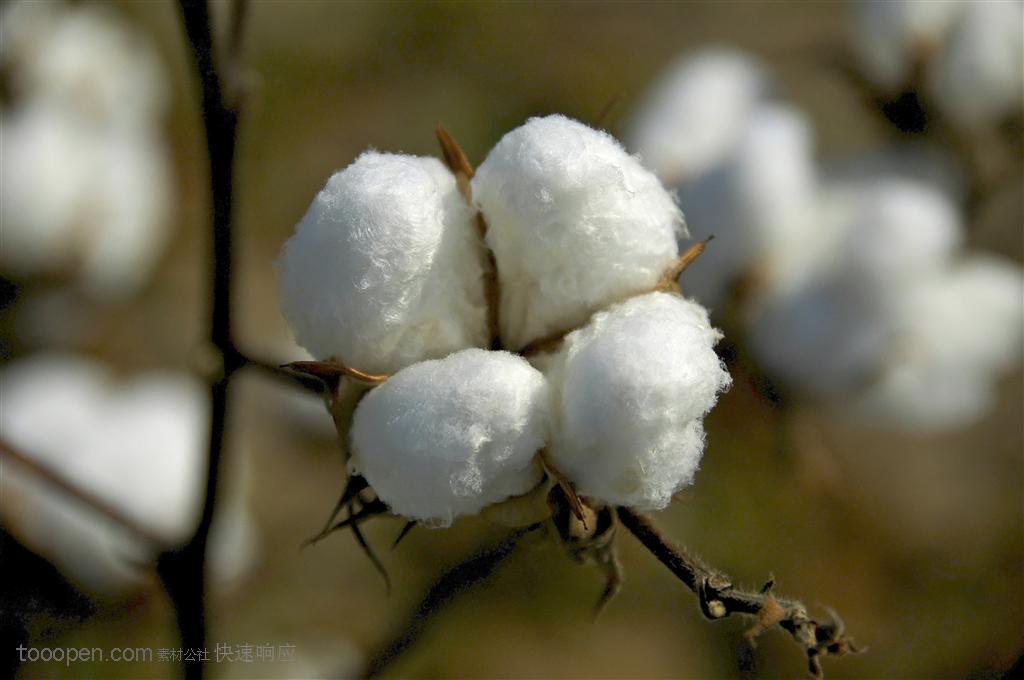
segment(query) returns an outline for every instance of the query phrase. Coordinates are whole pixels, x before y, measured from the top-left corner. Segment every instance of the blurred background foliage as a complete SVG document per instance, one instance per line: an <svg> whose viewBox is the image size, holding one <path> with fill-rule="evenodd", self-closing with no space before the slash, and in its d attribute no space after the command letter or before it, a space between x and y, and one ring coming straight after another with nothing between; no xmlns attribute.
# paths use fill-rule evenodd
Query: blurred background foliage
<svg viewBox="0 0 1024 680"><path fill-rule="evenodd" d="M366 148L436 155L434 126L442 121L477 164L502 134L532 115L558 112L592 123L612 98L621 96L610 128L614 130L658 72L680 53L718 43L750 51L770 65L786 97L812 117L821 156L880 147L900 136L850 74L848 55L849 8L833 2L531 3L376 3L253 1L244 43L246 93L239 140L236 325L248 351L281 362L296 359L278 306L274 258L322 183ZM975 426L951 433L916 437L852 428L798 404L789 418L760 396L752 379L734 370L735 384L707 419L708 447L695 485L657 519L665 532L744 584L759 585L772 571L781 593L804 599L819 615L832 606L867 653L826 663L831 677L996 677L1024 652L1024 437L1021 373L1005 379L998 408ZM296 644L296 659L263 665L213 664L213 677L352 676L399 631L430 584L444 569L503 536L504 530L474 518L442 532L417 528L396 550L387 550L402 522L379 519L367 528L392 576L392 594L349 536L338 534L302 551L299 542L316 532L342 488L343 466L328 435L285 418L280 387L251 374L236 383L228 474L247 460L262 546L260 561L241 584L212 596L210 642ZM742 635L746 621L705 622L691 594L626 534L619 536L626 578L622 592L595 623L590 611L603 583L597 569L576 565L552 542L531 537L488 585L460 596L384 674L396 677L541 677L594 678L731 677L754 670L765 677L802 675L806 666L798 649L777 630L762 637L751 662ZM207 215L205 151L195 85L174 2L130 2L116 7L155 39L173 75L174 97L169 129L178 185L176 235L155 277L138 298L108 310L81 348L128 372L148 366L195 367L206 315ZM53 615L36 619L29 644L36 646L175 647L172 612L157 583L128 603L102 604L82 620ZM1009 159L1014 171L970 215L970 244L1022 260L1022 188L1020 135L982 150ZM175 677L180 669L171 663L74 665L35 663L22 667L22 677ZM4 354L15 358L33 348L17 337L18 300L3 310ZM227 3L214 3L216 27L223 28Z"/></svg>

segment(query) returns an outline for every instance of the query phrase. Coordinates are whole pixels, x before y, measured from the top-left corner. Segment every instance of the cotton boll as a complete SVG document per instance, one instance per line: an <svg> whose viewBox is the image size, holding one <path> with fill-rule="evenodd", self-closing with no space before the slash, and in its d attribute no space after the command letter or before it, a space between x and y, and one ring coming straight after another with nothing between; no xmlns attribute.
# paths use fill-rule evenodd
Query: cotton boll
<svg viewBox="0 0 1024 680"><path fill-rule="evenodd" d="M765 273L773 269L790 274L807 263L820 232L814 212L817 186L810 125L804 116L788 105L764 104L751 111L746 128L732 151L718 168L681 188L681 203L686 208L688 224L696 240L714 236L716 241L687 269L681 282L686 292L707 305L715 307L738 276L754 266L763 268Z"/></svg>
<svg viewBox="0 0 1024 680"><path fill-rule="evenodd" d="M487 242L496 257L501 293L500 323L502 337L507 347L519 349L532 341L584 324L591 313L626 297L652 288L678 255L677 238L683 220L674 200L653 174L644 169L636 158L629 156L612 137L563 116L535 118L504 136L488 155L473 179L472 192L488 223Z"/></svg>
<svg viewBox="0 0 1024 680"><path fill-rule="evenodd" d="M1024 61L1024 1L976 2L967 4L929 78L930 91L940 107L954 122L965 127L976 128L999 123L1003 118L1021 113L1024 99L1024 79L1021 74Z"/></svg>
<svg viewBox="0 0 1024 680"><path fill-rule="evenodd" d="M88 185L97 169L95 160L96 144L77 118L55 108L39 105L4 114L0 121L0 139L3 182L0 182L0 215L3 225L3 246L0 250L0 261L6 271L20 276L40 272L51 273L66 265L81 246L74 232L80 209L87 197Z"/></svg>
<svg viewBox="0 0 1024 680"><path fill-rule="evenodd" d="M995 380L1004 372L1020 362L1024 338L1024 273L1018 265L990 256L975 255L922 282L906 295L901 317L902 333L887 355L887 362L877 382L852 401L847 413L857 419L918 430L942 430L969 424L985 413L994 401Z"/></svg>
<svg viewBox="0 0 1024 680"><path fill-rule="evenodd" d="M742 133L749 113L769 90L769 82L761 65L743 53L725 48L710 48L684 57L669 67L651 88L630 126L629 147L639 153L646 166L654 170L665 182L674 183L693 178L711 167L723 158Z"/></svg>
<svg viewBox="0 0 1024 680"><path fill-rule="evenodd" d="M170 162L160 140L148 133L117 134L98 128L81 117L47 103L34 102L5 115L0 125L0 141L3 145L2 169L4 180L0 189L0 213L4 228L1 262L5 271L18 276L64 273L81 283L88 292L101 300L122 297L135 292L149 275L167 240L171 199Z"/></svg>
<svg viewBox="0 0 1024 680"><path fill-rule="evenodd" d="M486 307L483 292L481 253L470 210L459 193L453 176L437 159L366 152L346 169L333 175L317 196L285 246L278 262L281 279L282 309L295 334L297 342L321 360L332 357L366 372L391 372L420 360L441 357L459 348L487 345Z"/></svg>
<svg viewBox="0 0 1024 680"><path fill-rule="evenodd" d="M468 348L440 360L417 363L398 372L383 384L368 393L357 408L351 432L354 468L364 476L378 495L397 514L438 526L448 526L458 516L475 514L486 506L526 492L539 481L540 471L533 462L536 452L549 441L548 388L543 376L519 356Z"/></svg>
<svg viewBox="0 0 1024 680"><path fill-rule="evenodd" d="M97 171L90 184L92 189L83 207L93 227L90 231L91 240L82 255L81 279L88 291L98 298L110 299L129 295L139 289L149 276L170 235L171 190L170 161L160 141L146 134L110 136L97 152Z"/></svg>
<svg viewBox="0 0 1024 680"><path fill-rule="evenodd" d="M731 379L712 348L722 334L710 326L706 310L694 302L666 293L651 293L622 303L596 315L587 326L568 335L559 354L548 362L548 378L556 392L557 414L554 439L550 452L555 465L571 479L579 493L612 504L649 509L665 508L679 489L691 483L704 448L703 417L716 402L718 393L727 387Z"/></svg>
<svg viewBox="0 0 1024 680"><path fill-rule="evenodd" d="M883 287L889 287L911 281L946 264L963 241L963 225L955 207L945 195L931 186L910 180L887 178L859 188L856 195L856 212L835 254L852 274Z"/></svg>
<svg viewBox="0 0 1024 680"><path fill-rule="evenodd" d="M62 8L48 21L25 22L27 28L44 26L38 31L39 41L23 50L20 65L12 74L13 85L17 95L45 101L54 106L76 112L99 124L127 128L147 127L158 123L167 105L169 89L165 73L156 54L140 33L108 8L94 5ZM20 12L27 17L32 13Z"/></svg>
<svg viewBox="0 0 1024 680"><path fill-rule="evenodd" d="M892 93L909 84L914 67L919 61L930 57L941 47L947 33L966 3L955 0L937 2L930 0L887 0L882 2L859 2L854 7L856 12L854 28L853 45L865 77L878 87Z"/></svg>
<svg viewBox="0 0 1024 680"><path fill-rule="evenodd" d="M751 351L768 374L794 387L819 397L843 393L871 378L894 333L889 316L872 288L847 278L820 273L794 286L762 296L749 312L746 322Z"/></svg>
<svg viewBox="0 0 1024 680"><path fill-rule="evenodd" d="M204 480L203 452L206 439L207 414L204 389L191 379L169 374L153 373L142 376L125 385L114 385L104 368L86 360L63 355L41 356L14 363L0 374L4 398L0 422L6 441L78 488L101 499L161 539L161 545L152 545L61 491L43 481L15 461L5 461L0 510L5 525L22 541L92 592L114 594L140 583L142 565L153 562L158 552L187 539L198 521Z"/></svg>

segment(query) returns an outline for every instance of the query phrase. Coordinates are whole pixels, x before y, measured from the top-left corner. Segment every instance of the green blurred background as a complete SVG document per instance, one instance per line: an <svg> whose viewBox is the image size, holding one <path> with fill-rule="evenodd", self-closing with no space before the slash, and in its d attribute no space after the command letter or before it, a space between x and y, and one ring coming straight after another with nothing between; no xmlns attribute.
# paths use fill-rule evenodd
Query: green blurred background
<svg viewBox="0 0 1024 680"><path fill-rule="evenodd" d="M593 122L611 98L622 95L616 111L626 116L656 74L682 52L718 43L748 50L772 67L784 95L812 118L822 156L878 147L897 135L848 73L845 51L850 8L834 2L534 3L377 3L280 1L252 2L244 43L247 93L241 121L237 194L237 327L246 349L276 361L290 361L288 332L278 309L274 258L319 187L366 148L436 155L434 125L443 122L477 164L503 133L533 115L557 112ZM695 485L657 519L665 532L741 582L755 587L773 572L778 592L803 599L818 614L833 606L866 654L825 662L831 677L996 677L1024 652L1024 394L1020 372L1005 380L998 409L971 429L921 438L855 430L797 403L781 410L764 401L741 372L707 422L708 448ZM261 531L262 560L245 582L212 598L210 642L295 644L296 659L263 665L223 664L210 668L215 677L308 677L352 675L399 631L432 581L450 565L499 539L505 530L469 519L448 530L416 529L397 550L387 550L402 522L388 519L368 524L368 537L380 549L395 586L391 595L349 535L338 534L302 551L299 542L317 531L342 488L343 466L330 439L278 416L276 386L248 374L234 386L229 476L249 462L251 504ZM421 639L385 671L393 677L634 678L738 676L747 621L705 622L692 595L624 532L619 538L626 579L621 593L595 623L590 613L603 582L596 568L577 565L554 542L530 538L487 586L465 593L432 621ZM85 349L130 370L147 366L193 367L203 338L207 301L207 177L196 86L173 2L133 2L119 8L154 36L173 74L176 96L169 126L179 182L178 236L142 297L109 313L104 329ZM176 646L172 611L155 582L149 593L126 605L105 606L83 623L41 618L32 637L35 646ZM985 151L1009 158L1015 170L971 215L970 244L1021 260L1021 148L1019 139ZM41 663L23 666L23 677L175 677L180 670L170 663L61 666ZM806 666L799 648L777 630L763 636L753 658L759 676L801 676ZM215 2L217 29L223 29L228 5Z"/></svg>

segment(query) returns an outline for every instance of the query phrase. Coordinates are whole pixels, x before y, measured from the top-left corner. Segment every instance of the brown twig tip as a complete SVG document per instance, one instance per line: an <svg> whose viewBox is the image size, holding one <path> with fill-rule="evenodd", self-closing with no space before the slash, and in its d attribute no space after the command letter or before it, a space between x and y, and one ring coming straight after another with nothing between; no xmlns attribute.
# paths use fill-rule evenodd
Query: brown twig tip
<svg viewBox="0 0 1024 680"><path fill-rule="evenodd" d="M449 169L456 175L464 175L467 179L471 179L474 175L474 169L461 147L443 125L440 122L435 129L435 133L441 147L445 162Z"/></svg>
<svg viewBox="0 0 1024 680"><path fill-rule="evenodd" d="M662 291L677 290L679 286L677 282L680 275L703 253L714 236L712 235L705 239L697 242L693 244L686 250L666 269L658 283L656 290Z"/></svg>
<svg viewBox="0 0 1024 680"><path fill-rule="evenodd" d="M375 385L385 382L390 376L389 374L371 374L348 366L340 362L331 360L332 361L301 361L288 363L281 366L283 370L290 371L301 375L310 376L326 382L334 381L344 375L364 383Z"/></svg>
<svg viewBox="0 0 1024 680"><path fill-rule="evenodd" d="M840 656L861 651L846 634L842 620L829 609L830 621L822 623L813 620L809 617L805 606L801 602L779 598L772 593L774 582L773 576L758 592L744 591L733 586L728 577L709 568L664 537L647 517L627 508L616 509L619 520L644 546L691 590L697 594L701 611L707 618L715 620L724 618L734 613L756 616L757 621L745 635L752 645L755 638L771 626L777 625L789 633L795 641L803 647L808 659L808 670L813 677L822 677L821 658L825 656Z"/></svg>

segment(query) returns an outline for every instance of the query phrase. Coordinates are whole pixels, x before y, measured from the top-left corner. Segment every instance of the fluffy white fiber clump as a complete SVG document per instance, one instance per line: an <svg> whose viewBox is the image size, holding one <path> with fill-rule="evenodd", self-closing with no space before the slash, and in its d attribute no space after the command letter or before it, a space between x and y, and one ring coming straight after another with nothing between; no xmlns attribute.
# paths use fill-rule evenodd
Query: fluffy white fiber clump
<svg viewBox="0 0 1024 680"><path fill-rule="evenodd" d="M907 84L916 62L927 58L941 47L949 30L966 3L956 0L937 2L926 0L888 0L883 2L865 2L854 5L855 16L853 44L865 76L878 86L892 93Z"/></svg>
<svg viewBox="0 0 1024 680"><path fill-rule="evenodd" d="M1021 65L1024 60L1024 3L1019 0L965 2L958 0L935 2L924 0L888 0L884 2L855 3L856 18L854 45L863 72L868 80L891 96L905 89L927 90L928 96L955 125L968 129L976 129L997 124L1008 116L1019 115L1024 105L1024 81L1021 77Z"/></svg>
<svg viewBox="0 0 1024 680"><path fill-rule="evenodd" d="M549 439L549 391L544 376L523 359L505 352L466 349L439 360L422 362L403 369L366 395L355 412L351 435L353 447L352 464L394 513L436 526L448 526L458 516L478 513L485 506L528 491L541 477L533 458Z"/></svg>
<svg viewBox="0 0 1024 680"><path fill-rule="evenodd" d="M653 86L630 125L629 146L637 151L647 167L653 169L665 182L676 183L691 179L715 164L727 153L745 126L748 115L770 90L770 83L762 67L747 55L729 48L710 48L682 58L669 67Z"/></svg>
<svg viewBox="0 0 1024 680"><path fill-rule="evenodd" d="M755 266L767 277L779 269L789 274L801 267L817 252L816 243L822 231L815 223L816 194L818 186L811 127L805 116L790 106L764 103L752 110L730 151L714 169L680 187L681 202L687 209L688 225L696 240L714 236L716 240L687 271L683 283L686 292L710 307L718 306L735 280Z"/></svg>
<svg viewBox="0 0 1024 680"><path fill-rule="evenodd" d="M953 265L950 270L924 280L905 296L899 311L900 333L891 346L878 380L848 406L851 415L868 422L902 425L924 430L962 426L975 420L988 410L995 399L995 378L1020 362L1024 346L1024 273L1016 264L991 256L975 255Z"/></svg>
<svg viewBox="0 0 1024 680"><path fill-rule="evenodd" d="M3 182L0 188L0 218L3 224L4 246L0 251L0 269L13 276L66 275L96 298L109 299L134 293L150 274L168 238L173 187L162 127L169 89L158 57L143 35L107 8L89 5L69 7L58 3L16 2L4 7L0 31L0 66L9 78L10 92L0 119Z"/></svg>
<svg viewBox="0 0 1024 680"><path fill-rule="evenodd" d="M163 546L146 543L33 475L14 461L4 461L0 485L0 515L5 525L27 546L50 560L72 578L95 593L116 593L138 583L141 565L155 560L157 551L186 540L199 521L204 475L203 453L208 419L204 389L191 378L169 373L147 373L125 384L115 384L103 365L70 355L41 355L13 363L0 374L3 396L0 423L4 438L24 454L57 472L62 478L111 505L164 540Z"/></svg>
<svg viewBox="0 0 1024 680"><path fill-rule="evenodd" d="M548 377L556 393L555 435L550 451L554 463L572 480L580 494L613 504L649 509L666 508L675 492L692 482L704 448L703 416L714 406L718 394L730 384L730 377L712 348L722 335L709 324L706 310L696 303L668 293L654 293L637 297L594 316L587 326L570 334L559 354L549 360Z"/></svg>
<svg viewBox="0 0 1024 680"><path fill-rule="evenodd" d="M561 115L533 119L504 136L481 164L472 182L473 195L488 222L487 242L495 254L501 289L500 325L506 347L517 350L532 341L579 326L597 309L652 288L678 254L677 237L683 228L682 217L674 199L654 176L610 136Z"/></svg>
<svg viewBox="0 0 1024 680"><path fill-rule="evenodd" d="M486 309L483 292L481 252L470 209L459 194L453 174L437 159L372 152L364 153L348 167L332 176L313 202L279 257L282 309L295 334L297 342L319 359L334 358L366 372L391 372L420 360L442 357L458 349L487 344Z"/></svg>
<svg viewBox="0 0 1024 680"><path fill-rule="evenodd" d="M1024 61L1024 2L1017 1L1004 2L972 2L967 4L949 37L947 44L929 75L929 90L941 108L959 125L973 127L998 123L1003 116L1024 110L1024 79L1021 74Z"/></svg>

